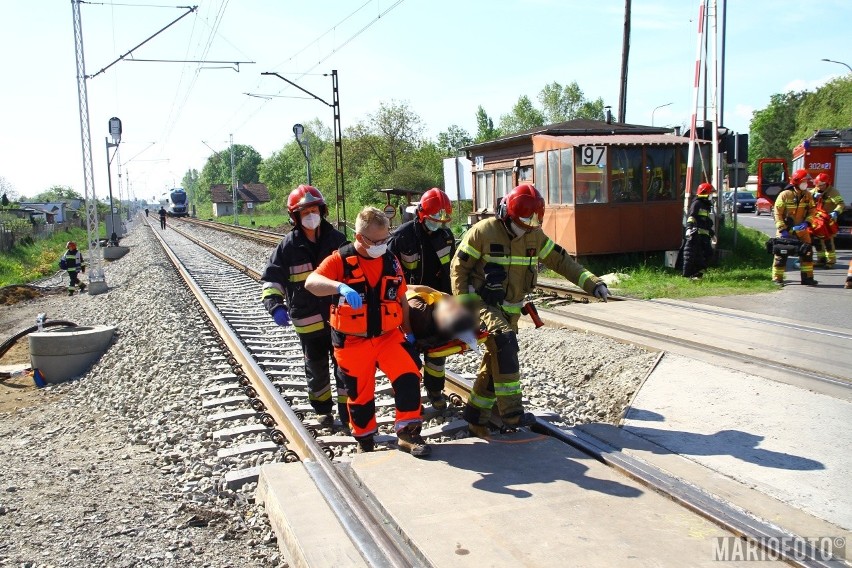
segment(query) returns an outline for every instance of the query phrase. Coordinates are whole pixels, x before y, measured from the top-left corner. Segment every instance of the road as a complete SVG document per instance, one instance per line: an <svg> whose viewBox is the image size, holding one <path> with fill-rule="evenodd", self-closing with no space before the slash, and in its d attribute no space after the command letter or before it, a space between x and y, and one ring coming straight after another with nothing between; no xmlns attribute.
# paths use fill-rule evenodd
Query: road
<svg viewBox="0 0 852 568"><path fill-rule="evenodd" d="M785 318L844 329L848 329L852 316L852 290L843 289L852 251L848 250L838 250L838 262L833 270L815 270L815 278L820 284L816 287L799 286L799 272L794 268L792 259L787 263L787 283L779 293L695 298L694 302ZM759 230L771 236L775 235L774 222L771 216L756 216L752 214L740 214L737 221L743 225ZM767 278L770 278L771 257L767 254Z"/></svg>

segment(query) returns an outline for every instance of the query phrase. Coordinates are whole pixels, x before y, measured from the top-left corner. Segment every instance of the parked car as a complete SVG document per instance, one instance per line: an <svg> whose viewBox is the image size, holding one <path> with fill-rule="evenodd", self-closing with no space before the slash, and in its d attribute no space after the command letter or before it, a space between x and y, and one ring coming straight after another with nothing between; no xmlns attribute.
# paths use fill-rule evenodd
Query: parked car
<svg viewBox="0 0 852 568"><path fill-rule="evenodd" d="M754 212L757 199L749 192L738 192L736 194L736 202L737 212ZM733 210L734 200L734 195L733 192L726 198L726 208L731 211Z"/></svg>
<svg viewBox="0 0 852 568"><path fill-rule="evenodd" d="M773 204L767 199L762 197L757 199L755 207L755 215L758 216L762 214L772 215L772 210Z"/></svg>

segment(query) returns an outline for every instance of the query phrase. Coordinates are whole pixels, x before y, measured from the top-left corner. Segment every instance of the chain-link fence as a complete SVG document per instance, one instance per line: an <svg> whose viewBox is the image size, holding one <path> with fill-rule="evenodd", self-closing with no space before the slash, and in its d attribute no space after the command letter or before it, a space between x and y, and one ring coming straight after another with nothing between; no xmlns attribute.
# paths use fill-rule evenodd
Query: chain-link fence
<svg viewBox="0 0 852 568"><path fill-rule="evenodd" d="M57 231L61 231L72 225L68 223L54 224L45 223L37 219L35 220L18 218L14 216L0 213L0 252L10 251L14 246L30 244L40 239L48 237Z"/></svg>

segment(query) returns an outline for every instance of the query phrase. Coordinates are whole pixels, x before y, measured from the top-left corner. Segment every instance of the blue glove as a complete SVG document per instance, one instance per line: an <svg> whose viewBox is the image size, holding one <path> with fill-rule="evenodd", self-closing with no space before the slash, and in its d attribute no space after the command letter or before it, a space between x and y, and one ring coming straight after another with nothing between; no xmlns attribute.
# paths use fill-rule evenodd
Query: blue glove
<svg viewBox="0 0 852 568"><path fill-rule="evenodd" d="M837 221L838 216L838 212L837 211L832 211L830 214L830 218L831 216L832 220Z"/></svg>
<svg viewBox="0 0 852 568"><path fill-rule="evenodd" d="M406 341L411 344L415 344L415 337L413 333L406 333L405 336Z"/></svg>
<svg viewBox="0 0 852 568"><path fill-rule="evenodd" d="M359 293L349 286L343 283L338 286L338 293L343 296L346 302L354 309L358 309L362 307L362 300Z"/></svg>
<svg viewBox="0 0 852 568"><path fill-rule="evenodd" d="M612 295L611 294L607 287L605 283L602 282L597 284L593 291L594 296L606 302L608 297Z"/></svg>
<svg viewBox="0 0 852 568"><path fill-rule="evenodd" d="M282 326L288 326L292 323L287 309L283 306L277 306L273 311L272 315L274 320L277 325Z"/></svg>
<svg viewBox="0 0 852 568"><path fill-rule="evenodd" d="M793 230L797 232L799 231L803 231L807 229L808 225L806 222L805 222L799 224L792 227Z"/></svg>
<svg viewBox="0 0 852 568"><path fill-rule="evenodd" d="M790 236L789 231L786 229L784 229L780 231L780 237L785 238L789 238Z"/></svg>

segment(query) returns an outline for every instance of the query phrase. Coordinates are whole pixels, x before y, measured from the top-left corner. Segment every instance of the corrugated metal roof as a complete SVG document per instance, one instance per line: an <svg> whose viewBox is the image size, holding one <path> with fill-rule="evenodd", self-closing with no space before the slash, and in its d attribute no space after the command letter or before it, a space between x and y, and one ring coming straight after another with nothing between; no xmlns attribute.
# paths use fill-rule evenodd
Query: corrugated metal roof
<svg viewBox="0 0 852 568"><path fill-rule="evenodd" d="M685 137L663 134L612 134L608 135L576 135L554 136L545 135L537 136L533 138L543 137L550 138L569 143L574 146L597 145L634 145L638 144L645 145L664 145L685 144L689 142L689 138Z"/></svg>

